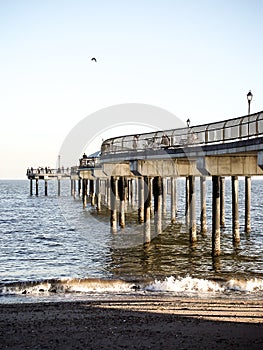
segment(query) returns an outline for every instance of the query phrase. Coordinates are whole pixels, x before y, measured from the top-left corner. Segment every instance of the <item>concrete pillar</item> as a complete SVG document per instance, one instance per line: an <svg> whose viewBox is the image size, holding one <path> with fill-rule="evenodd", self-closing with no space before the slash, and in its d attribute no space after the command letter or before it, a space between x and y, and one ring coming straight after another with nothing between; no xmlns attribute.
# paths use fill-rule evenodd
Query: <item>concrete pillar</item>
<svg viewBox="0 0 263 350"><path fill-rule="evenodd" d="M81 197L81 181L82 180L78 179L78 196Z"/></svg>
<svg viewBox="0 0 263 350"><path fill-rule="evenodd" d="M219 256L220 254L220 177L218 176L212 176L212 188L213 186L212 195L212 255L215 256Z"/></svg>
<svg viewBox="0 0 263 350"><path fill-rule="evenodd" d="M189 199L190 201L189 194L189 177L186 177L185 190L185 223L188 227L189 225Z"/></svg>
<svg viewBox="0 0 263 350"><path fill-rule="evenodd" d="M190 227L189 225L190 242L195 242L197 241L196 222L196 201L195 182L195 176L189 176L189 201L190 199L189 207L190 211L189 216L189 221Z"/></svg>
<svg viewBox="0 0 263 350"><path fill-rule="evenodd" d="M145 183L143 177L139 177L138 180L138 219L139 223L143 223L144 221L144 187Z"/></svg>
<svg viewBox="0 0 263 350"><path fill-rule="evenodd" d="M251 178L250 176L246 176L245 179L245 231L246 233L250 233L251 231L251 216L250 212L251 208Z"/></svg>
<svg viewBox="0 0 263 350"><path fill-rule="evenodd" d="M31 177L30 182L30 196L34 195L33 194L33 181Z"/></svg>
<svg viewBox="0 0 263 350"><path fill-rule="evenodd" d="M240 241L239 224L238 202L238 176L232 176L232 221L233 239L234 243L238 243Z"/></svg>
<svg viewBox="0 0 263 350"><path fill-rule="evenodd" d="M85 210L87 203L87 179L82 179L82 197L83 207Z"/></svg>
<svg viewBox="0 0 263 350"><path fill-rule="evenodd" d="M95 197L94 184L94 180L89 180L89 185L90 199L91 205L94 206L95 204Z"/></svg>
<svg viewBox="0 0 263 350"><path fill-rule="evenodd" d="M107 206L110 210L111 206L111 181L112 180L108 179L106 181L106 192L107 202Z"/></svg>
<svg viewBox="0 0 263 350"><path fill-rule="evenodd" d="M61 192L61 181L58 177L58 184L57 182L58 186L58 196L60 196Z"/></svg>
<svg viewBox="0 0 263 350"><path fill-rule="evenodd" d="M46 180L44 180L45 184L45 196L49 195L48 194L48 181Z"/></svg>
<svg viewBox="0 0 263 350"><path fill-rule="evenodd" d="M36 192L36 196L38 196L38 179L36 179L36 185L35 183L36 186L36 190L35 188Z"/></svg>
<svg viewBox="0 0 263 350"><path fill-rule="evenodd" d="M96 191L97 207L97 211L100 212L101 210L101 193L100 184L100 180L98 177L96 180Z"/></svg>
<svg viewBox="0 0 263 350"><path fill-rule="evenodd" d="M119 224L121 228L124 228L125 226L125 193L126 195L125 186L125 178L122 176L121 176L118 181L118 192L120 200L119 218Z"/></svg>
<svg viewBox="0 0 263 350"><path fill-rule="evenodd" d="M162 232L162 211L163 197L162 199L163 191L163 183L161 175L156 177L154 177L153 182L154 205L154 213L155 231L156 235L161 234Z"/></svg>
<svg viewBox="0 0 263 350"><path fill-rule="evenodd" d="M150 222L151 216L151 179L147 176L145 176L144 179L144 244L150 243L151 239L151 226Z"/></svg>
<svg viewBox="0 0 263 350"><path fill-rule="evenodd" d="M162 211L163 215L165 215L167 210L167 178L164 178L162 181Z"/></svg>
<svg viewBox="0 0 263 350"><path fill-rule="evenodd" d="M75 180L71 179L71 195L74 196L74 181Z"/></svg>
<svg viewBox="0 0 263 350"><path fill-rule="evenodd" d="M111 177L110 181L111 187L110 197L111 199L111 216L110 221L111 225L111 229L113 233L117 232L117 178L112 176Z"/></svg>
<svg viewBox="0 0 263 350"><path fill-rule="evenodd" d="M220 177L220 223L221 227L225 227L225 179L224 177Z"/></svg>
<svg viewBox="0 0 263 350"><path fill-rule="evenodd" d="M207 224L206 205L206 178L202 176L200 178L200 205L201 213L200 217L201 225L201 233L204 234L207 232Z"/></svg>
<svg viewBox="0 0 263 350"><path fill-rule="evenodd" d="M171 222L174 223L176 222L177 203L176 186L176 178L172 177L171 180Z"/></svg>

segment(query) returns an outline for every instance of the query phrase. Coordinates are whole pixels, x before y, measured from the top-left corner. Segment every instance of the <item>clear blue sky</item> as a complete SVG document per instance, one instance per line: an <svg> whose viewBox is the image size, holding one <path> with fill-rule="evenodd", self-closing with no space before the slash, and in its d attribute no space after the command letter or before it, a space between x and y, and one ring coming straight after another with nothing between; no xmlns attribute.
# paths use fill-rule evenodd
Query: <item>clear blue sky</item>
<svg viewBox="0 0 263 350"><path fill-rule="evenodd" d="M113 0L109 1L71 0L0 0L0 43L1 47L0 84L1 103L0 153L1 159L0 178L24 178L27 166L55 165L61 144L72 128L84 118L102 108L122 103L145 103L166 109L183 120L190 118L192 124L200 124L240 116L247 113L246 93L251 89L254 95L251 108L253 113L263 109L262 29L263 1L257 0L198 0L172 1L164 0ZM96 57L98 62L91 62L91 57ZM104 121L96 121L102 127Z"/></svg>

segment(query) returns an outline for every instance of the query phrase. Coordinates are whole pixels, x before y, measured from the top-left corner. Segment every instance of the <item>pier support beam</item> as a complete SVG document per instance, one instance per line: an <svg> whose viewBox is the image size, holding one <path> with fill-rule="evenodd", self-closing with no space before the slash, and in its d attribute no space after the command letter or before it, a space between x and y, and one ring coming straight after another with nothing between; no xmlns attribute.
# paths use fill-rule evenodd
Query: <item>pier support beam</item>
<svg viewBox="0 0 263 350"><path fill-rule="evenodd" d="M87 179L83 179L82 182L82 195L83 209L85 209L87 204Z"/></svg>
<svg viewBox="0 0 263 350"><path fill-rule="evenodd" d="M124 228L125 226L125 189L125 178L122 176L121 176L118 181L118 192L120 200L119 217L119 224L121 228Z"/></svg>
<svg viewBox="0 0 263 350"><path fill-rule="evenodd" d="M189 226L189 203L190 199L189 192L189 177L186 177L185 188L185 222L186 226Z"/></svg>
<svg viewBox="0 0 263 350"><path fill-rule="evenodd" d="M144 221L144 189L145 183L143 177L139 177L138 180L138 219L139 223L143 223Z"/></svg>
<svg viewBox="0 0 263 350"><path fill-rule="evenodd" d="M58 189L58 196L60 196L61 192L61 181L58 177L58 183L57 181Z"/></svg>
<svg viewBox="0 0 263 350"><path fill-rule="evenodd" d="M165 215L167 210L167 203L166 205L167 201L167 180L166 176L163 180L162 178L162 214Z"/></svg>
<svg viewBox="0 0 263 350"><path fill-rule="evenodd" d="M220 254L220 177L218 176L213 176L212 179L212 231L212 255L215 256L219 256Z"/></svg>
<svg viewBox="0 0 263 350"><path fill-rule="evenodd" d="M204 234L207 232L207 224L206 205L206 178L203 176L201 176L200 179L200 199L201 213L200 217L201 227L201 233Z"/></svg>
<svg viewBox="0 0 263 350"><path fill-rule="evenodd" d="M95 197L94 184L94 180L89 180L89 185L90 201L92 206L96 205L95 204Z"/></svg>
<svg viewBox="0 0 263 350"><path fill-rule="evenodd" d="M96 193L97 211L100 212L101 210L101 195L100 184L100 180L98 177L96 180Z"/></svg>
<svg viewBox="0 0 263 350"><path fill-rule="evenodd" d="M161 175L156 177L154 177L153 182L154 205L154 213L155 231L156 235L161 234L162 230L162 213L163 197L162 199L163 193L163 183Z"/></svg>
<svg viewBox="0 0 263 350"><path fill-rule="evenodd" d="M221 227L225 227L225 179L224 177L220 177L220 223Z"/></svg>
<svg viewBox="0 0 263 350"><path fill-rule="evenodd" d="M114 234L115 233L117 232L117 178L113 176L111 176L110 184L111 186L111 191L110 195L111 203L111 219L110 217L111 229Z"/></svg>
<svg viewBox="0 0 263 350"><path fill-rule="evenodd" d="M144 179L144 225L144 244L146 244L150 243L151 239L151 226L150 222L151 216L151 179L147 176L145 176Z"/></svg>
<svg viewBox="0 0 263 350"><path fill-rule="evenodd" d="M36 189L35 187L36 195L37 197L38 195L38 179L36 179L36 184L35 182L36 187L35 185Z"/></svg>
<svg viewBox="0 0 263 350"><path fill-rule="evenodd" d="M189 216L189 221L190 225L189 230L190 238L190 242L195 242L197 241L196 224L196 201L195 182L195 176L189 176L189 201L190 199L189 207L190 211Z"/></svg>
<svg viewBox="0 0 263 350"><path fill-rule="evenodd" d="M240 242L239 222L238 203L238 176L232 176L232 221L233 239L234 243L236 243Z"/></svg>
<svg viewBox="0 0 263 350"><path fill-rule="evenodd" d="M34 195L33 194L33 181L31 177L30 179L30 196Z"/></svg>
<svg viewBox="0 0 263 350"><path fill-rule="evenodd" d="M250 176L246 176L245 179L245 231L246 233L250 233L251 231L251 213L250 215L251 207L251 178Z"/></svg>
<svg viewBox="0 0 263 350"><path fill-rule="evenodd" d="M48 181L47 180L43 181L45 182L45 196L49 195L48 194Z"/></svg>
<svg viewBox="0 0 263 350"><path fill-rule="evenodd" d="M81 181L79 178L78 183L78 196L81 197Z"/></svg>
<svg viewBox="0 0 263 350"><path fill-rule="evenodd" d="M176 185L176 178L172 177L171 180L171 223L175 223L176 221L177 204Z"/></svg>

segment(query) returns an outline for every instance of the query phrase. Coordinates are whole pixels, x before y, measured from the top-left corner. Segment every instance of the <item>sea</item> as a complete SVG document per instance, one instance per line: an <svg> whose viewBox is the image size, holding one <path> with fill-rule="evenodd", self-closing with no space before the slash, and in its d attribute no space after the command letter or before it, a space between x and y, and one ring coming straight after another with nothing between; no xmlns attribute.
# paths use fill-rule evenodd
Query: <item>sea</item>
<svg viewBox="0 0 263 350"><path fill-rule="evenodd" d="M212 249L212 216L211 179L207 178L207 219L208 229L206 234L201 234L199 225L200 209L199 183L196 179L197 196L196 200L198 240L195 244L190 243L188 229L185 223L185 179L177 179L177 215L175 224L171 224L170 215L170 196L168 192L166 203L166 210L163 214L163 233L155 236L152 218L152 241L148 246L143 245L143 224L138 224L136 200L126 208L126 226L115 233L111 232L109 210L105 204L100 213L89 201L87 207L83 209L82 200L78 195L72 197L69 180L61 181L61 195L57 197L57 181L52 179L48 183L48 196L44 196L44 181L39 180L39 195L30 196L29 180L0 180L0 303L12 303L96 300L127 297L134 298L138 296L166 296L180 298L227 298L255 300L262 299L263 293L263 178L252 178L251 213L251 233L244 233L245 208L244 197L244 178L239 178L239 203L240 243L234 245L232 235L231 178L226 178L226 196L225 201L226 225L221 230L221 256L214 258L211 253Z"/></svg>

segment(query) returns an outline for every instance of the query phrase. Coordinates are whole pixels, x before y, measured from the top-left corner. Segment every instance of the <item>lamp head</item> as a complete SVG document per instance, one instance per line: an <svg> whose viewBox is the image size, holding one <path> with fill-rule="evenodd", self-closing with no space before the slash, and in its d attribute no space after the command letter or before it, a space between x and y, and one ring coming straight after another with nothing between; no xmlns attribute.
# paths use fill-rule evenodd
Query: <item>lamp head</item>
<svg viewBox="0 0 263 350"><path fill-rule="evenodd" d="M188 118L186 122L187 122L187 126L189 129L190 125L190 119Z"/></svg>
<svg viewBox="0 0 263 350"><path fill-rule="evenodd" d="M251 91L250 89L247 95L247 99L249 103L252 99L253 97L253 95Z"/></svg>

